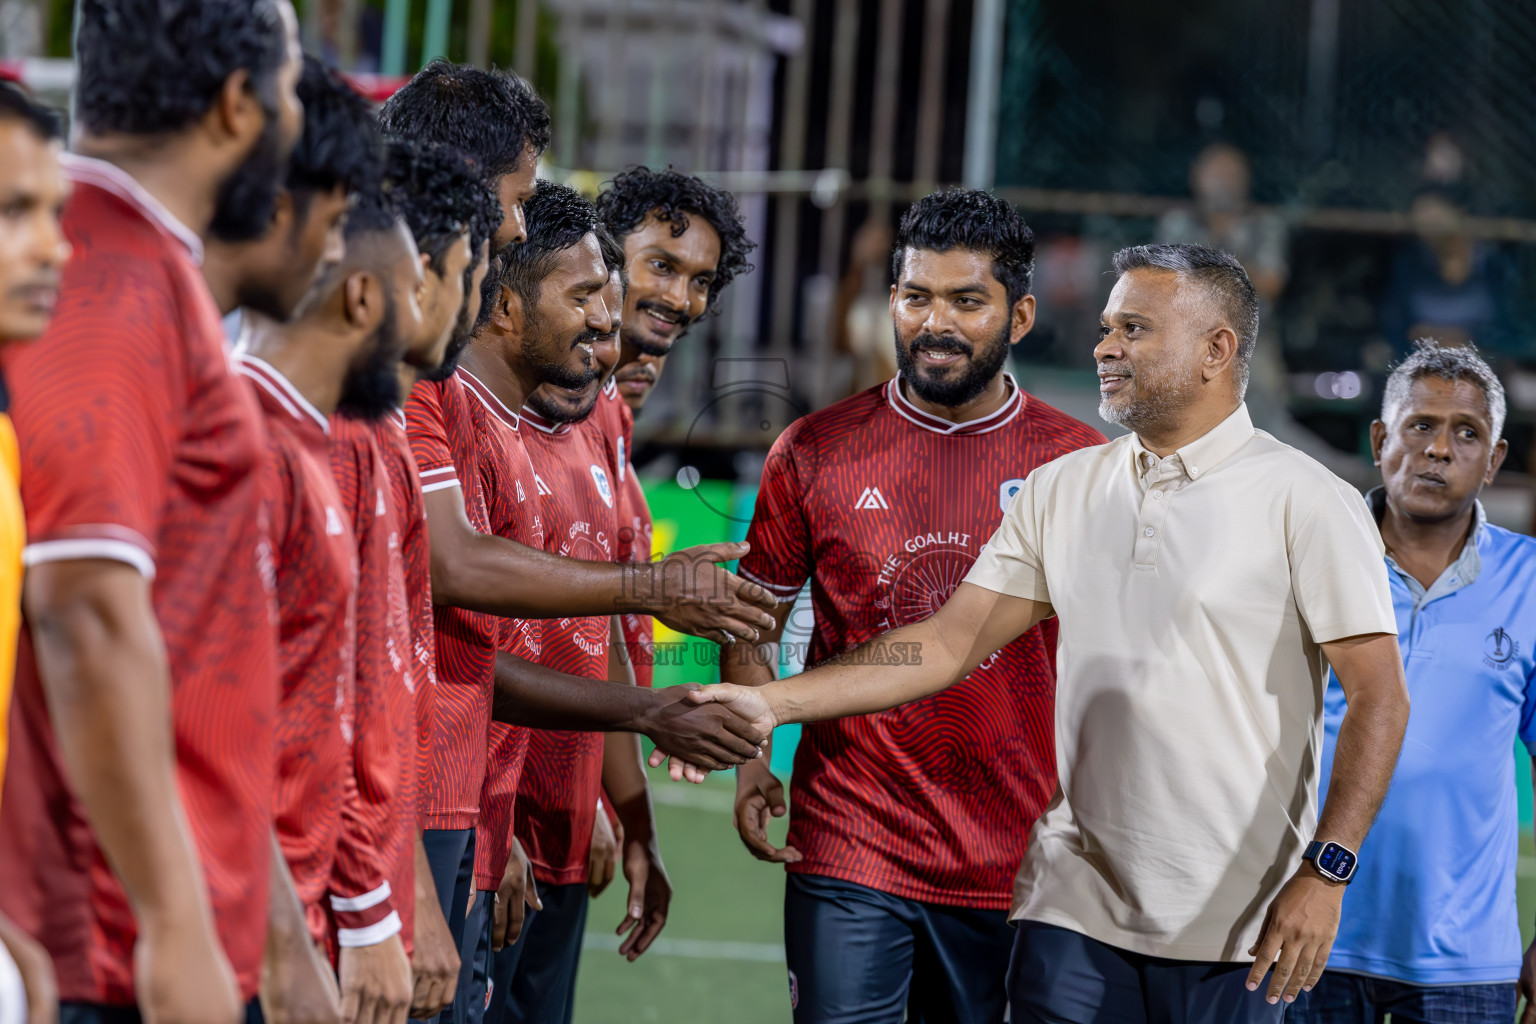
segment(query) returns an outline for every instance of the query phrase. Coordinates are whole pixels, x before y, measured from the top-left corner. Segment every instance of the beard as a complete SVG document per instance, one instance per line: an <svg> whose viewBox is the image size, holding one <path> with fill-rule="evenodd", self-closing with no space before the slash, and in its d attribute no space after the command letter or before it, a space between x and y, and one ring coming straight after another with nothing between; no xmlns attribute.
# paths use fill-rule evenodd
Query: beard
<svg viewBox="0 0 1536 1024"><path fill-rule="evenodd" d="M277 200L285 183L287 159L279 139L279 120L275 109L267 112L266 125L254 148L245 160L221 186L209 231L212 236L229 244L255 240L268 231L275 213Z"/></svg>
<svg viewBox="0 0 1536 1024"><path fill-rule="evenodd" d="M400 405L398 370L402 349L393 298L386 295L384 315L369 344L364 362L350 369L344 381L337 411L349 418L370 421L377 420Z"/></svg>
<svg viewBox="0 0 1536 1024"><path fill-rule="evenodd" d="M958 338L943 338L924 332L915 337L910 344L904 344L898 332L895 339L897 362L899 375L920 398L933 404L953 408L961 407L979 397L1004 366L1006 362L1011 325L1005 324L996 336L982 346L978 357L976 347ZM916 348L959 353L970 359L969 365L938 379L925 376L918 366L913 353Z"/></svg>
<svg viewBox="0 0 1536 1024"><path fill-rule="evenodd" d="M1136 371L1128 361L1098 363L1098 372L1128 373L1129 390L1101 397L1099 416L1107 422L1122 426L1138 434L1158 428L1189 405L1196 397L1200 379L1197 353L1192 352L1186 363L1176 358L1168 358Z"/></svg>
<svg viewBox="0 0 1536 1024"><path fill-rule="evenodd" d="M573 391L584 389L598 378L599 372L592 359L588 358L583 370L575 371L568 368L563 357L556 361L545 361L535 350L525 349L531 363L538 371L542 382ZM601 334L587 327L571 341L565 352L579 344L593 345L602 338ZM529 325L534 331L538 330L538 321L530 321Z"/></svg>
<svg viewBox="0 0 1536 1024"><path fill-rule="evenodd" d="M465 297L458 312L451 339L445 350L443 361L436 367L419 375L422 379L438 382L446 380L454 374L460 359L473 337L475 329L479 326L479 317L472 323L469 317L472 296L470 292L475 264L465 270ZM485 310L486 306L482 297L481 310Z"/></svg>
<svg viewBox="0 0 1536 1024"><path fill-rule="evenodd" d="M535 412L551 423L577 423L589 418L595 407L601 389L591 388L590 393L582 396L579 402L574 398L564 402L552 399L547 394L543 387L533 392L526 400L526 404Z"/></svg>

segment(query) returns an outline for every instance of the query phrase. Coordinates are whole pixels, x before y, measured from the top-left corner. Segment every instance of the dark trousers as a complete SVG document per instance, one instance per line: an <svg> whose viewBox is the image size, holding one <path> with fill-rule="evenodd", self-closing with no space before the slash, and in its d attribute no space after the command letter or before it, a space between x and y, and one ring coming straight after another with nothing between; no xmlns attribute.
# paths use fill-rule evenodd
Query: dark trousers
<svg viewBox="0 0 1536 1024"><path fill-rule="evenodd" d="M1003 1020L1006 1003L1005 980L1012 937L1005 912L970 909L909 900L849 882L807 874L788 874L785 901L785 941L795 1024L996 1024Z"/></svg>
<svg viewBox="0 0 1536 1024"><path fill-rule="evenodd" d="M64 1002L60 1004L59 1024L141 1024L143 1018L136 1006L116 1006L79 1002ZM246 1024L264 1024L264 1017L261 1010L259 999L253 999L246 1005Z"/></svg>
<svg viewBox="0 0 1536 1024"><path fill-rule="evenodd" d="M1519 993L1513 983L1425 986L1327 969L1311 992L1301 992L1287 1011L1286 1024L1381 1024L1389 1014L1395 1024L1509 1024L1515 1017Z"/></svg>
<svg viewBox="0 0 1536 1024"><path fill-rule="evenodd" d="M572 1024L576 983L589 902L585 884L549 885L538 883L538 891L543 910L528 910L519 940L490 957L488 938L486 946L489 979L490 1006L483 1024Z"/></svg>
<svg viewBox="0 0 1536 1024"><path fill-rule="evenodd" d="M474 866L475 854L474 829L446 830L429 830L422 832L423 845L445 919L461 956L461 970L453 1001L435 1020L440 1024L470 1024L469 1005L467 1000L475 935L466 931L466 911L474 885Z"/></svg>
<svg viewBox="0 0 1536 1024"><path fill-rule="evenodd" d="M1245 984L1252 965L1238 962L1200 962L1147 956L1109 946L1072 930L1035 922L1019 923L1007 981L1012 1024L1279 1024L1285 1017L1286 1003L1267 1004L1265 987L1250 993Z"/></svg>

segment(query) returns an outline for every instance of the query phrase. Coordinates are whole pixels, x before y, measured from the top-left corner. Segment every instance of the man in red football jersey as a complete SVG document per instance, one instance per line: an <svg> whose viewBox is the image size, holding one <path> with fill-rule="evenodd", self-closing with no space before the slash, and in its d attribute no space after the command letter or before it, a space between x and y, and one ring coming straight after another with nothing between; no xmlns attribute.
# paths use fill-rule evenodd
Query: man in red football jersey
<svg viewBox="0 0 1536 1024"><path fill-rule="evenodd" d="M708 545L675 553L660 563L624 566L567 559L493 535L479 478L472 399L452 374L464 337L455 341L441 370L415 388L405 410L428 512L433 597L436 608L438 699L425 848L455 936L465 942L464 913L475 885L472 840L484 778L498 630L495 619L601 613L627 605L658 614L673 628L702 635L753 637L770 622L771 596L713 564L741 556L743 545ZM434 62L383 107L382 122L389 131L460 148L480 162L507 215L494 240L504 248L525 238L522 202L532 194L534 163L549 140L549 111L528 85L514 75Z"/></svg>
<svg viewBox="0 0 1536 1024"><path fill-rule="evenodd" d="M315 940L337 948L345 1019L403 1021L412 991L409 966L399 935L411 890L398 906L392 898L388 872L396 856L393 760L368 747L396 747L399 732L409 732L410 713L392 693L364 695L366 686L382 691L399 679L362 679L385 674L377 664L359 666L359 659L378 660L371 637L360 645L359 543L353 527L361 500L355 476L337 473L330 450L330 415L338 406L371 411L391 398L403 331L415 331L414 295L421 271L411 235L375 191L355 196L346 232L347 256L318 282L302 316L285 325L253 314L241 366L264 406L271 434L273 529L280 623L283 694L279 707L278 831ZM377 506L371 487L365 495L369 513Z"/></svg>
<svg viewBox="0 0 1536 1024"><path fill-rule="evenodd" d="M62 211L70 189L60 161L63 120L16 85L0 82L0 208L8 212L0 222L0 347L30 343L45 331L57 302L62 272L71 252L62 227ZM7 732L18 628L26 526L20 497L19 460L14 432L6 411L8 396L0 379L0 781L5 771ZM53 967L44 948L0 913L0 1020L46 1024L57 1019L57 988Z"/></svg>
<svg viewBox="0 0 1536 1024"><path fill-rule="evenodd" d="M785 813L784 793L764 759L739 771L736 828L754 857L787 865L786 949L796 1021L834 1022L888 1017L985 1023L1002 1019L1012 937L1006 915L1029 828L1053 794L1054 622L1046 622L996 653L949 692L889 712L806 726L796 755L788 843L777 849L766 838L768 819ZM816 615L808 663L822 662L895 627L927 617L951 594L999 523L1012 493L1035 467L1072 450L1104 442L1103 435L1025 393L1004 369L1007 353L1033 326L1032 233L1011 205L982 191L934 192L904 216L894 251L892 300L899 377L796 422L778 439L767 461L741 572L781 597L777 642L796 594L812 578ZM726 659L721 676L730 683L766 683L779 656L772 646Z"/></svg>
<svg viewBox="0 0 1536 1024"><path fill-rule="evenodd" d="M7 355L31 536L24 604L30 630L20 655L12 753L0 815L0 909L50 949L72 1020L103 1019L135 1005L149 1020L233 1023L252 1006L261 980L272 859L273 724L277 671L265 524L259 499L264 430L258 406L228 363L216 309L196 266L210 225L265 231L303 115L294 91L301 69L296 20L287 0L130 5L87 0L76 7L76 146L65 228L76 250L45 343Z"/></svg>
<svg viewBox="0 0 1536 1024"><path fill-rule="evenodd" d="M755 246L747 237L736 200L728 191L675 171L636 167L616 176L595 200L599 218L616 244L626 286L619 362L604 386L594 418L615 449L619 519L616 556L620 562L650 562L652 553L652 520L644 492L632 465L634 421L656 385L674 343L713 306L733 279L752 268L746 258ZM620 617L627 654L639 686L651 686L654 663L654 624L651 615L626 610Z"/></svg>

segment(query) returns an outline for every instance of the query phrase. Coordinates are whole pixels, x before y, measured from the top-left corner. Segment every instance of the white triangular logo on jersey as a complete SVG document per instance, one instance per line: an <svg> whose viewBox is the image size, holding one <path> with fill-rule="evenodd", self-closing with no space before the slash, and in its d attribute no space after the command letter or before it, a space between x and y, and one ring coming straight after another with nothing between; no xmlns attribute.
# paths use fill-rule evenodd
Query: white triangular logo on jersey
<svg viewBox="0 0 1536 1024"><path fill-rule="evenodd" d="M590 470L598 491L606 506L612 509L613 505L612 493L608 479L602 467L596 464L591 464Z"/></svg>
<svg viewBox="0 0 1536 1024"><path fill-rule="evenodd" d="M376 516L382 516L386 514L386 506L382 489L376 489L377 500L376 507Z"/></svg>
<svg viewBox="0 0 1536 1024"><path fill-rule="evenodd" d="M865 510L888 510L889 506L878 487L866 487L854 505L854 509Z"/></svg>
<svg viewBox="0 0 1536 1024"><path fill-rule="evenodd" d="M524 489L520 480L515 481L517 499L520 504L526 501L526 497Z"/></svg>
<svg viewBox="0 0 1536 1024"><path fill-rule="evenodd" d="M550 496L554 493L536 472L534 473L537 494L540 496Z"/></svg>
<svg viewBox="0 0 1536 1024"><path fill-rule="evenodd" d="M335 508L331 506L326 506L326 532L328 536L341 536L344 532L344 528L341 520Z"/></svg>

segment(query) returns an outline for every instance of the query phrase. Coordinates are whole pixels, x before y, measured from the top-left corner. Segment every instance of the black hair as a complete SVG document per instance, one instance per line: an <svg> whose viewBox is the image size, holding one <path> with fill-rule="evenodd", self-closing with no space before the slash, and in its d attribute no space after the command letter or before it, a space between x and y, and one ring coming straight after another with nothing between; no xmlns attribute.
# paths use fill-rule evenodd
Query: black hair
<svg viewBox="0 0 1536 1024"><path fill-rule="evenodd" d="M458 238L467 233L473 258L501 223L501 209L495 194L483 180L477 161L453 147L392 137L387 144L385 187L414 234L419 250L429 257L431 267L440 277L444 271L447 253Z"/></svg>
<svg viewBox="0 0 1536 1024"><path fill-rule="evenodd" d="M8 81L0 81L0 120L18 120L28 127L45 143L63 139L62 119L54 110L40 103L21 87Z"/></svg>
<svg viewBox="0 0 1536 1024"><path fill-rule="evenodd" d="M1138 269L1155 269L1181 274L1204 286L1237 338L1236 375L1240 395L1246 390L1251 358L1257 342L1260 312L1257 294L1245 269L1235 256L1209 247L1193 244L1154 244L1124 248L1114 254L1112 261L1117 276Z"/></svg>
<svg viewBox="0 0 1536 1024"><path fill-rule="evenodd" d="M380 112L381 124L389 134L452 146L476 158L491 183L518 167L526 147L531 146L538 155L547 149L551 136L549 108L528 82L512 71L491 70L434 59L386 101Z"/></svg>
<svg viewBox="0 0 1536 1024"><path fill-rule="evenodd" d="M650 215L670 224L673 237L679 237L688 230L690 215L701 217L714 229L720 239L721 253L715 276L709 287L708 304L713 306L724 288L736 277L754 268L746 257L757 245L746 237L744 222L735 197L728 191L669 168L661 171L635 166L617 175L595 201L600 220L621 244Z"/></svg>
<svg viewBox="0 0 1536 1024"><path fill-rule="evenodd" d="M387 232L394 229L400 213L390 194L375 181L353 190L344 229L345 237L349 239L367 233Z"/></svg>
<svg viewBox="0 0 1536 1024"><path fill-rule="evenodd" d="M993 276L1004 288L1010 308L1029 291L1032 277L1035 243L1033 232L1012 204L984 190L953 188L933 192L914 203L902 217L895 239L892 256L892 276L898 282L901 278L905 253L909 249L943 252L959 249L987 255L991 259Z"/></svg>
<svg viewBox="0 0 1536 1024"><path fill-rule="evenodd" d="M600 221L596 227L596 235L605 265L610 275L616 273L620 276L621 284L627 289L627 277L625 255L622 245Z"/></svg>
<svg viewBox="0 0 1536 1024"><path fill-rule="evenodd" d="M277 0L78 0L74 43L78 72L74 101L75 118L92 133L154 134L182 130L209 110L229 77L242 69L248 71L269 118L276 113L275 76L287 57L287 40Z"/></svg>
<svg viewBox="0 0 1536 1024"><path fill-rule="evenodd" d="M526 312L531 313L538 301L542 282L553 270L560 252L579 243L585 235L596 231L598 221L593 205L574 189L551 181L539 180L533 197L524 206L527 223L526 241L508 245L499 252L496 279L518 295Z"/></svg>
<svg viewBox="0 0 1536 1024"><path fill-rule="evenodd" d="M307 54L297 92L305 110L304 129L290 159L286 184L297 210L303 211L315 194L341 187L349 191L375 189L382 170L382 148L370 104L339 73Z"/></svg>

